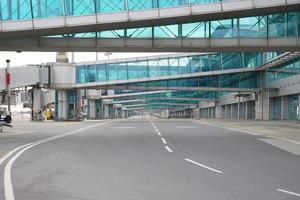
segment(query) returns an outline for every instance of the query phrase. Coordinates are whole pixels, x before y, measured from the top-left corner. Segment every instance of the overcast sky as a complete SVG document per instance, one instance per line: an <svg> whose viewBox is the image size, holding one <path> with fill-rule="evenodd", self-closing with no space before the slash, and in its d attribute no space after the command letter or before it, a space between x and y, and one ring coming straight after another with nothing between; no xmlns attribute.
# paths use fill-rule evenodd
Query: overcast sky
<svg viewBox="0 0 300 200"><path fill-rule="evenodd" d="M30 64L38 64L50 62L55 62L56 58L56 52L23 52L19 53L13 52L0 52L0 67L5 67L6 65L6 59L10 59L11 61L11 66L20 66ZM147 56L156 55L160 55L163 53L111 53L113 54L109 56L112 59L131 57L136 57ZM96 53L75 53L75 62L95 61L96 59ZM99 52L98 55L98 59L101 60L107 60L107 56L105 56L103 52ZM71 53L69 53L69 61L71 61Z"/></svg>

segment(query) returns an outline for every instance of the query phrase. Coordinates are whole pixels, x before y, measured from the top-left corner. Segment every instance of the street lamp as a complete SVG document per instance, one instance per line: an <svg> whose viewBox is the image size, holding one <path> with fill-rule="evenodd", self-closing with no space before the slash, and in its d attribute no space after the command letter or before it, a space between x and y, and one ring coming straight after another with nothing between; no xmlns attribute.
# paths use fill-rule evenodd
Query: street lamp
<svg viewBox="0 0 300 200"><path fill-rule="evenodd" d="M105 57L106 55L107 57L108 62L110 58L110 55L112 55L112 52L108 52L104 53Z"/></svg>

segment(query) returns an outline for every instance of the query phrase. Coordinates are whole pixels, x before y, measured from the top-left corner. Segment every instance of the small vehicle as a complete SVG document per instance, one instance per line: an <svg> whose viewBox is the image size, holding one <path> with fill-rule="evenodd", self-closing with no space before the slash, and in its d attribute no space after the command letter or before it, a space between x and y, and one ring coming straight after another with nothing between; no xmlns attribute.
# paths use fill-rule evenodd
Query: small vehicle
<svg viewBox="0 0 300 200"><path fill-rule="evenodd" d="M12 112L7 111L6 108L0 108L0 121L2 121L10 124L12 120L11 113Z"/></svg>
<svg viewBox="0 0 300 200"><path fill-rule="evenodd" d="M7 109L3 108L0 108L0 132L2 132L4 128L4 127L8 127L12 128L11 121L12 123L12 120L11 113L5 110Z"/></svg>

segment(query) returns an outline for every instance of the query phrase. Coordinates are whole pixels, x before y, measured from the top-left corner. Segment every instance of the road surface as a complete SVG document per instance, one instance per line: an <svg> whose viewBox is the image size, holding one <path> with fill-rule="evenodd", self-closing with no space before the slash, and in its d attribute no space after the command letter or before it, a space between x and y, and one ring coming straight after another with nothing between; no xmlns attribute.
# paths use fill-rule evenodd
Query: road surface
<svg viewBox="0 0 300 200"><path fill-rule="evenodd" d="M296 155L265 142L263 136L246 134L231 130L199 123L195 121L171 120L123 120L119 121L72 123L72 125L47 128L40 126L36 127L34 131L18 135L0 137L0 192L0 199L7 200L72 200L97 200L101 199L110 200L168 200L173 199L184 200L292 200L300 199L300 156ZM9 151L16 150L5 157Z"/></svg>

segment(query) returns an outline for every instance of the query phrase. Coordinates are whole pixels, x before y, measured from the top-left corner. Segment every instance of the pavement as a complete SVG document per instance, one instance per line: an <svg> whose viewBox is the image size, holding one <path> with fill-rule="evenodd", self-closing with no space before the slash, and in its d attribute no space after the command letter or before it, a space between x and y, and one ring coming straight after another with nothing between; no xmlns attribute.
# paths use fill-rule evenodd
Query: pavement
<svg viewBox="0 0 300 200"><path fill-rule="evenodd" d="M67 199L93 200L103 199L108 200L123 199L127 200L156 199L163 200L178 199L197 200L201 199L210 200L292 200L300 199L300 156L287 148L296 145L293 134L297 137L297 133L277 135L270 131L276 137L281 137L288 140L283 140L260 133L257 127L265 127L259 124L253 129L246 129L246 125L223 124L216 122L199 120L113 120L115 121L42 123L18 122L12 130L8 129L0 136L0 199L7 200L38 200L42 199L57 200ZM268 140L284 142L282 149Z"/></svg>

